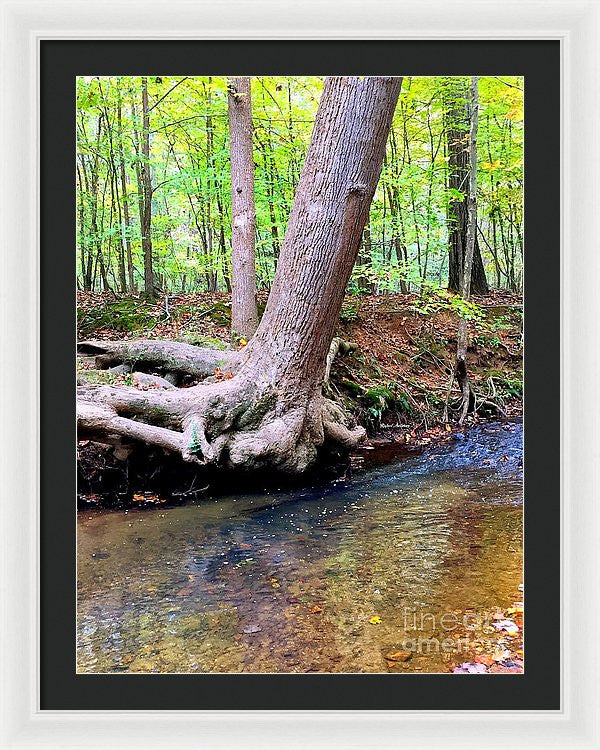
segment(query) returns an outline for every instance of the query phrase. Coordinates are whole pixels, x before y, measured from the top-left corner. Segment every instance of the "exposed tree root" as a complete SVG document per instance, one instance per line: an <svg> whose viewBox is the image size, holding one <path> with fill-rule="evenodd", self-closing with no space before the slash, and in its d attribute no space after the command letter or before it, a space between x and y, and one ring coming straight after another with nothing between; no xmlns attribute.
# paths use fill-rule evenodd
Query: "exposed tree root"
<svg viewBox="0 0 600 750"><path fill-rule="evenodd" d="M240 359L240 353L232 350L219 350L197 347L190 344L161 340L141 339L133 341L88 341L80 342L77 347L78 354L95 356L96 368L106 369L121 365L140 371L175 375L181 380L187 377L197 381L213 375L217 368L225 372L235 372Z"/></svg>
<svg viewBox="0 0 600 750"><path fill-rule="evenodd" d="M330 446L347 453L365 437L365 429L350 424L349 418L339 405L317 393L308 394L288 393L283 386L241 375L222 382L202 384L190 388L145 391L125 386L97 386L85 385L78 388L78 425L80 436L104 442L140 441L179 454L185 461L248 470L273 469L289 474L300 474L316 462L319 452Z"/></svg>

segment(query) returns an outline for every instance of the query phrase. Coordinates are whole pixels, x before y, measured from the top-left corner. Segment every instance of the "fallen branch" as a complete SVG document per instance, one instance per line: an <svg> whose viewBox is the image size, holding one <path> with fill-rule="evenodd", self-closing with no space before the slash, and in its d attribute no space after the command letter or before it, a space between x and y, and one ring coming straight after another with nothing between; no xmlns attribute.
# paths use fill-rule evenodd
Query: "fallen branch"
<svg viewBox="0 0 600 750"><path fill-rule="evenodd" d="M132 341L83 341L76 346L78 354L95 356L96 369L106 369L123 364L144 372L148 371L162 374L173 373L180 377L187 376L193 379L200 380L212 375L217 368L229 372L235 372L240 358L240 352L229 350L219 350L197 347L190 344L161 340L141 339Z"/></svg>

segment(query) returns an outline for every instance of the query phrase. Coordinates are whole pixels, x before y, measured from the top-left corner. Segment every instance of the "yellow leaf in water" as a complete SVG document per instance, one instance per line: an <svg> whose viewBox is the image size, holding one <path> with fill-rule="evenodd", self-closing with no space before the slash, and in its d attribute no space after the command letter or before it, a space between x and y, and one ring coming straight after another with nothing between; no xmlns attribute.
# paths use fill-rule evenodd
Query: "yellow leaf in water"
<svg viewBox="0 0 600 750"><path fill-rule="evenodd" d="M380 616L375 615L370 618L369 623L372 624L376 625L381 624L382 620Z"/></svg>

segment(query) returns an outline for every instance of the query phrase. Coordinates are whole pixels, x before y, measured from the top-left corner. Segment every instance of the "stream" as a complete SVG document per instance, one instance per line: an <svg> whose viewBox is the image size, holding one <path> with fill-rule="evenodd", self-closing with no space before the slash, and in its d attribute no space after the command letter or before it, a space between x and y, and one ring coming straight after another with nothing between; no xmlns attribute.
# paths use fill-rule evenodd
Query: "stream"
<svg viewBox="0 0 600 750"><path fill-rule="evenodd" d="M118 672L446 672L480 652L486 653L501 645L491 617L522 597L522 426L517 423L488 423L448 437L446 441L400 457L385 455L378 464L377 449L363 452L370 467L349 479L307 489L220 496L176 507L78 512L78 604L77 667L79 673Z"/></svg>

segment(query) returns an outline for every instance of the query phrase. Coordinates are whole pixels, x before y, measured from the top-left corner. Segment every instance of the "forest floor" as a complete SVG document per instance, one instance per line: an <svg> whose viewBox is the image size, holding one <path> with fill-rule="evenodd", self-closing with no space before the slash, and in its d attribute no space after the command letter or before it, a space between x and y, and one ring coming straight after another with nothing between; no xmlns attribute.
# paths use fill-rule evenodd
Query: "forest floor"
<svg viewBox="0 0 600 750"><path fill-rule="evenodd" d="M442 425L456 346L457 314L444 294L422 299L416 295L348 295L341 311L337 335L358 345L356 351L337 358L333 366L330 387L368 430L369 435L403 434L408 443L414 438L427 440L429 433ZM78 292L78 339L109 340L143 338L171 339L204 346L224 349L230 346L230 300L227 294L169 294L152 305L137 297L117 297L110 293ZM475 298L468 359L469 372L477 394L477 417L520 416L522 403L522 304L519 296L503 291ZM89 382L109 382L120 377L104 371L94 371L91 362L78 361L78 376ZM450 413L460 394L454 382L449 399ZM259 294L259 311L264 309L267 296ZM487 402L497 403L501 413Z"/></svg>
<svg viewBox="0 0 600 750"><path fill-rule="evenodd" d="M522 300L515 294L495 291L488 296L473 299L470 346L468 352L469 373L477 394L476 413L469 415L464 428L457 427L455 409L460 401L456 382L448 393L456 346L457 315L450 296L440 293L424 298L414 295L352 295L345 298L336 335L357 345L355 351L336 357L328 388L367 429L368 439L351 458L351 465L356 469L398 459L407 451L448 439L452 434L485 419L520 418L522 407ZM177 340L207 347L225 349L239 343L230 341L230 297L225 294L170 294L151 304L136 296L116 296L111 293L79 292L77 302L78 341L151 338ZM119 494L122 498L123 470L110 449L81 440L78 447L81 498L100 493L108 497L112 491L110 477L119 478ZM126 471L127 496L148 505L172 485L175 476L187 482L187 472L180 465L171 467L165 457L159 469L147 470L156 463L142 454L135 465L130 462ZM77 357L77 381L135 385L130 376L95 369L93 358ZM266 292L259 294L259 313L265 309ZM447 422L444 418L446 401L450 408ZM137 489L129 481L137 473Z"/></svg>

